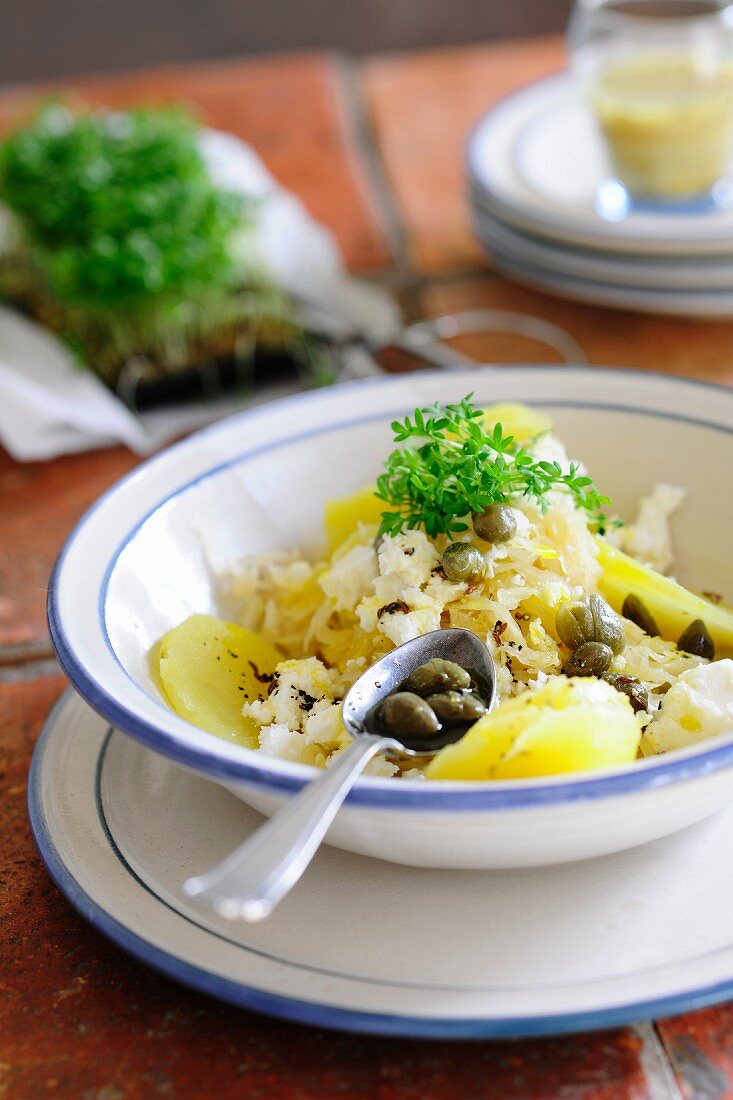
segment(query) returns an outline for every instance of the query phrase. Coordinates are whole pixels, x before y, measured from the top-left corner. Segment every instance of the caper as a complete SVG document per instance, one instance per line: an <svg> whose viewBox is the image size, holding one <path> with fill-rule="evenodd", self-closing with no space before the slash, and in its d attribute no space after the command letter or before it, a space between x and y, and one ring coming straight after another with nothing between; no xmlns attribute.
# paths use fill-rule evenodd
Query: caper
<svg viewBox="0 0 733 1100"><path fill-rule="evenodd" d="M470 543L462 542L453 542L447 546L443 553L441 562L443 570L448 580L456 582L480 579L484 571L484 559L479 550Z"/></svg>
<svg viewBox="0 0 733 1100"><path fill-rule="evenodd" d="M512 509L504 504L491 504L484 511L473 516L473 527L477 535L485 541L491 543L505 543L513 538L517 530L517 522Z"/></svg>
<svg viewBox="0 0 733 1100"><path fill-rule="evenodd" d="M622 608L622 615L633 622L643 630L648 636L659 636L659 629L657 623L653 615L641 599L635 593L629 593L624 602Z"/></svg>
<svg viewBox="0 0 733 1100"><path fill-rule="evenodd" d="M610 673L606 673L601 677L621 693L627 696L635 713L648 710L649 702L647 688L634 678Z"/></svg>
<svg viewBox="0 0 733 1100"><path fill-rule="evenodd" d="M440 723L434 711L420 696L408 691L401 691L388 696L382 703L379 709L378 716L383 725L399 736L431 737L440 731Z"/></svg>
<svg viewBox="0 0 733 1100"><path fill-rule="evenodd" d="M715 647L714 642L703 620L697 619L692 622L681 635L677 644L678 648L684 652L711 660L715 657Z"/></svg>
<svg viewBox="0 0 733 1100"><path fill-rule="evenodd" d="M556 630L561 640L570 648L574 650L585 643L592 642L602 643L609 647L615 655L621 654L625 645L625 633L621 619L601 597L595 594L561 604L556 615Z"/></svg>
<svg viewBox="0 0 733 1100"><path fill-rule="evenodd" d="M453 661L438 658L434 658L415 669L408 677L402 686L402 690L415 693L421 696L427 696L447 690L456 690L467 689L472 685L468 672Z"/></svg>
<svg viewBox="0 0 733 1100"><path fill-rule="evenodd" d="M470 692L447 691L442 693L435 694L427 697L426 701L436 714L442 725L451 726L462 723L475 722L486 712L486 706L480 698Z"/></svg>
<svg viewBox="0 0 733 1100"><path fill-rule="evenodd" d="M563 672L570 677L599 677L608 670L613 658L613 652L609 646L601 642L591 641L580 645L571 655L563 668Z"/></svg>

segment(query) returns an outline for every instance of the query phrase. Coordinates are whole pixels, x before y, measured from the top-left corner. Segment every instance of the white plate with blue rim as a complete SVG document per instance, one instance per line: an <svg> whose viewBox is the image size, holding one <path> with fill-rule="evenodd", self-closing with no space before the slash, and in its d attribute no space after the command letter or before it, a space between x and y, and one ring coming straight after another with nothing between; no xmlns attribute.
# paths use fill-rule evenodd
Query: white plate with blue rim
<svg viewBox="0 0 733 1100"><path fill-rule="evenodd" d="M539 267L561 276L592 281L617 287L631 285L635 288L641 287L645 293L659 291L701 295L721 291L733 298L733 257L710 257L705 260L652 257L628 256L613 252L577 248L560 241L552 241L517 229L501 221L478 203L472 203L471 210L475 231L490 253L496 252L528 267Z"/></svg>
<svg viewBox="0 0 733 1100"><path fill-rule="evenodd" d="M483 226L478 226L477 231L496 269L517 281L559 297L608 308L676 316L721 320L733 317L733 287L704 290L675 287L650 287L639 280L639 275L617 282L606 276L599 277L598 273L582 275L568 273L552 261L527 260L513 245L508 245Z"/></svg>
<svg viewBox="0 0 733 1100"><path fill-rule="evenodd" d="M688 207L635 208L624 214L620 206L611 219L607 201L606 215L599 212L599 191L610 177L610 168L592 116L574 81L567 72L529 84L496 104L477 122L467 140L465 158L469 184L474 199L506 223L549 239L566 241L577 246L640 255L666 255L702 257L733 254L733 206L701 203L696 210Z"/></svg>
<svg viewBox="0 0 733 1100"><path fill-rule="evenodd" d="M257 827L259 816L219 785L187 771L112 729L77 696L68 691L49 718L34 755L29 784L29 807L36 841L50 873L68 899L92 925L143 962L192 987L239 1006L310 1024L387 1035L458 1038L544 1035L612 1026L692 1009L733 997L733 861L733 807L694 828L626 853L560 867L476 873L401 867L324 847L300 884L265 923L254 925L233 924L197 908L180 890L185 877L220 859L232 842Z"/></svg>
<svg viewBox="0 0 733 1100"><path fill-rule="evenodd" d="M733 389L648 372L582 367L514 366L412 374L320 390L237 415L201 432L148 461L101 498L73 532L57 564L49 589L49 622L56 651L76 690L111 724L198 775L213 778L261 813L272 814L314 777L318 769L246 748L198 729L171 711L159 690L150 656L162 634L192 613L234 614L221 601L219 575L253 553L311 547L323 536L323 502L371 483L392 445L391 422L420 406L460 399L471 391L479 406L498 401L527 401L550 414L571 455L581 457L622 515L633 516L639 499L661 480L681 485L690 492L674 523L676 576L693 588L729 593L733 518L720 476L733 465ZM615 852L656 839L702 819L733 801L733 729L726 735L676 752L605 771L504 782L427 782L416 779L359 778L329 831L327 842L349 851L406 865L475 870L555 864Z"/></svg>

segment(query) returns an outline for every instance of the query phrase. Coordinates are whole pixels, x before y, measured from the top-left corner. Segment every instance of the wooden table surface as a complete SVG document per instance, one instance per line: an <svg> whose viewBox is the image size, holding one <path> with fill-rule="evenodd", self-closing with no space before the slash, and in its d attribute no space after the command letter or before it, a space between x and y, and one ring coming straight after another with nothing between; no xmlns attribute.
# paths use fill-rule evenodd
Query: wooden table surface
<svg viewBox="0 0 733 1100"><path fill-rule="evenodd" d="M0 818L0 1099L23 1100L46 1096L91 1100L158 1097L248 1097L254 1100L347 1097L424 1100L455 1097L665 1100L733 1096L733 1006L605 1033L530 1042L468 1043L385 1040L344 1035L286 1024L215 1003L145 969L85 925L49 882L30 837L25 808L27 768L35 737L65 683L52 658L44 617L45 588L55 555L75 521L95 497L138 461L129 452L117 449L21 466L0 451L0 787L3 797ZM569 304L513 284L492 273L470 237L461 170L461 145L469 125L481 111L513 88L563 66L562 45L554 38L424 54L375 58L359 65L344 58L314 54L151 71L73 83L89 100L112 105L167 98L194 103L204 119L251 142L283 184L299 194L314 215L334 230L350 268L396 289L410 318L479 305L508 309L553 320L573 334L593 363L640 367L733 383L733 324L664 319ZM474 354L498 362L547 360L546 350L519 338L495 337L471 342ZM0 118L12 115L37 90L12 88L0 94Z"/></svg>

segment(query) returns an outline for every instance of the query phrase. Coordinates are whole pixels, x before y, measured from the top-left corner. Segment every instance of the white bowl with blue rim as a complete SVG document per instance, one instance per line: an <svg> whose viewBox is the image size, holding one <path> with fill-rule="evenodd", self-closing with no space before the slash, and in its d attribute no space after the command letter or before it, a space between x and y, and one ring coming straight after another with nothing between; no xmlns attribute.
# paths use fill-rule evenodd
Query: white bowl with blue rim
<svg viewBox="0 0 733 1100"><path fill-rule="evenodd" d="M404 375L311 392L235 416L176 445L144 464L103 496L73 531L54 570L49 593L49 621L54 647L75 689L113 725L191 771L218 781L263 814L272 814L317 774L315 769L243 748L202 731L173 713L160 695L150 665L150 650L164 632L193 612L222 613L216 577L250 554L316 545L322 535L322 502L372 481L391 446L390 422L419 405L455 400L472 391L477 402L526 401L551 415L571 454L582 458L623 515L632 515L639 498L660 480L684 486L689 495L674 523L677 577L694 588L731 593L729 552L733 526L725 479L733 461L733 389L648 372L582 367L511 367ZM627 849L694 824L733 800L733 729L730 735L678 752L607 771L512 782L437 782L360 778L329 833L327 841L341 848L400 863L439 868L503 868L561 863Z"/></svg>

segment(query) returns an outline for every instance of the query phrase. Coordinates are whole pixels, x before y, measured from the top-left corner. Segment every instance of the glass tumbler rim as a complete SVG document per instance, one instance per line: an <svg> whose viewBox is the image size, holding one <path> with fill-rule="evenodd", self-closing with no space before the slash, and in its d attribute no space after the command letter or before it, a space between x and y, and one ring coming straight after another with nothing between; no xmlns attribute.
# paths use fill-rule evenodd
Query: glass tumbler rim
<svg viewBox="0 0 733 1100"><path fill-rule="evenodd" d="M645 24L650 27L664 23L675 25L699 25L706 22L718 24L722 22L733 26L733 0L575 0L575 13L584 12L588 14L602 15L619 23L638 27Z"/></svg>

